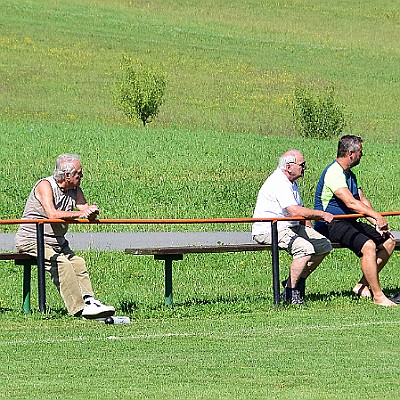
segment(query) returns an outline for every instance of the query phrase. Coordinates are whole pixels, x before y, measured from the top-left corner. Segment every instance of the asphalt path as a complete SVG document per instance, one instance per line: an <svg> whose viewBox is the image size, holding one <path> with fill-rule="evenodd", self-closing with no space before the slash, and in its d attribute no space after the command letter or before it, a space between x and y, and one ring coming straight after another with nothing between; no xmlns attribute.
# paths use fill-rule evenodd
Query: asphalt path
<svg viewBox="0 0 400 400"><path fill-rule="evenodd" d="M103 251L118 250L123 251L127 248L169 247L180 246L191 246L231 244L252 244L256 243L252 239L251 232L223 231L215 231L213 232L78 232L69 232L66 236L73 250L96 250ZM14 243L14 234L4 233L0 235L0 251L4 252L9 251L16 251Z"/></svg>

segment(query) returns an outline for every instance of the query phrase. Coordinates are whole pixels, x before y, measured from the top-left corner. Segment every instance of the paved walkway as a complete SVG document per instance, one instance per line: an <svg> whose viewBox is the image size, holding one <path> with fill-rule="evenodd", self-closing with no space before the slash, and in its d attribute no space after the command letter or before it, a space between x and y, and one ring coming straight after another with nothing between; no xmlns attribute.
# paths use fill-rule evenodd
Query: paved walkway
<svg viewBox="0 0 400 400"><path fill-rule="evenodd" d="M250 244L254 243L251 236L251 232L83 232L71 232L66 235L73 250L98 250L102 251L117 250L123 251L127 248L161 247L178 246L203 245L233 244ZM0 234L0 251L15 251L14 238L15 234Z"/></svg>

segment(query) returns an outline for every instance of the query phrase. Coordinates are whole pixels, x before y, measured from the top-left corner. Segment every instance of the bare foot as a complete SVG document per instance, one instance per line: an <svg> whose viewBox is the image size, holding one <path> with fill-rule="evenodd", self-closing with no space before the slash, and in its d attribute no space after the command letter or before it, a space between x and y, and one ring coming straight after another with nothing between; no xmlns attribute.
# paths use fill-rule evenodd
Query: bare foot
<svg viewBox="0 0 400 400"><path fill-rule="evenodd" d="M369 289L366 285L358 283L353 289L353 291L357 296L367 298L371 297L371 293Z"/></svg>
<svg viewBox="0 0 400 400"><path fill-rule="evenodd" d="M382 306L390 307L395 306L397 306L397 304L388 299L386 296L382 296L384 297L378 299L374 298L374 304Z"/></svg>

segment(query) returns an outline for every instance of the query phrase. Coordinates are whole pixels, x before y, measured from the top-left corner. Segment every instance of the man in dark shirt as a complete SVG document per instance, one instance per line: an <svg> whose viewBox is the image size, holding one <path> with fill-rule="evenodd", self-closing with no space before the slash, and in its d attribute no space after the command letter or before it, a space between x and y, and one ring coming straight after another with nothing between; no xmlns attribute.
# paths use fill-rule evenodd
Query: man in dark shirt
<svg viewBox="0 0 400 400"><path fill-rule="evenodd" d="M361 222L356 219L349 219L335 220L332 224L327 224L323 221L316 221L315 229L329 238L333 242L337 242L353 251L361 260L362 277L353 289L353 292L362 297L371 297L371 291L376 305L391 306L397 305L385 296L380 286L378 274L386 264L395 247L395 242L390 233L387 221L382 215L375 210L358 185L356 176L350 169L359 164L362 156L362 137L347 135L341 138L338 145L337 159L325 168L319 180L316 191L314 209L329 212L335 215L346 214L363 214L371 224Z"/></svg>

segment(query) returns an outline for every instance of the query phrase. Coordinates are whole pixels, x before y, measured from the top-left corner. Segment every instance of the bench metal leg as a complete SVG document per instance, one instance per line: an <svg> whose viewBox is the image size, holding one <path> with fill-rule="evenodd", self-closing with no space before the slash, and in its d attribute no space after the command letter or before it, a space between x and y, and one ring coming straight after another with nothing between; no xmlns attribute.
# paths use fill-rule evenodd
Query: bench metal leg
<svg viewBox="0 0 400 400"><path fill-rule="evenodd" d="M23 265L24 270L23 271L23 307L22 305L23 312L27 314L31 313L31 305L30 301L31 295L31 264L30 262L26 263L27 262L23 263Z"/></svg>
<svg viewBox="0 0 400 400"><path fill-rule="evenodd" d="M45 313L46 311L46 298L45 275L45 264L44 241L44 223L36 223L37 235L37 255L38 277L38 295L39 311Z"/></svg>
<svg viewBox="0 0 400 400"><path fill-rule="evenodd" d="M280 290L279 267L279 254L278 239L277 222L273 221L271 225L272 247L271 251L272 253L272 266L273 286L273 290L274 304L279 308L280 302Z"/></svg>
<svg viewBox="0 0 400 400"><path fill-rule="evenodd" d="M33 257L32 259L22 260L15 260L15 265L23 266L23 294L22 309L24 313L29 314L31 313L31 267L37 264L35 259Z"/></svg>
<svg viewBox="0 0 400 400"><path fill-rule="evenodd" d="M165 262L165 303L168 307L172 306L172 262L175 260L182 260L183 258L183 254L173 254L169 255L154 255L155 260L164 260Z"/></svg>

